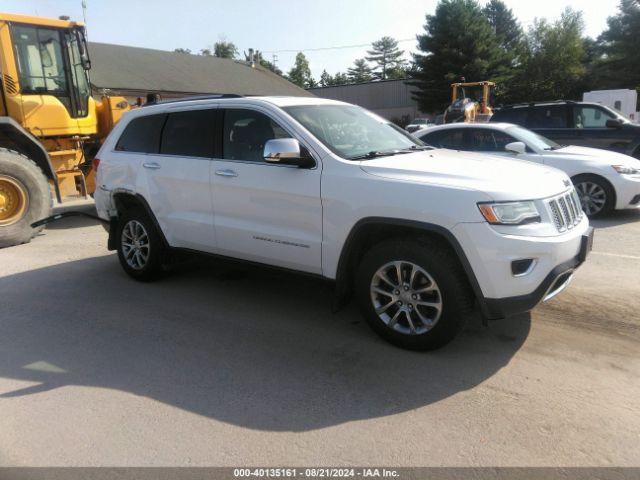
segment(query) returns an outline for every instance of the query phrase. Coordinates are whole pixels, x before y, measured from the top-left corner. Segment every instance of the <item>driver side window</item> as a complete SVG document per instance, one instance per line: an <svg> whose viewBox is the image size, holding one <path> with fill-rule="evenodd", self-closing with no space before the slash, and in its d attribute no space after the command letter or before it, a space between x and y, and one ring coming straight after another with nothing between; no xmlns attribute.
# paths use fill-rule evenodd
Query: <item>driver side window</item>
<svg viewBox="0 0 640 480"><path fill-rule="evenodd" d="M224 114L223 141L223 158L230 160L240 160L258 162L264 161L263 156L264 146L269 139L288 138L292 137L285 130L267 116L259 112L245 109L225 109Z"/></svg>
<svg viewBox="0 0 640 480"><path fill-rule="evenodd" d="M606 127L606 122L609 120L614 120L615 118L612 114L603 109L589 106L575 106L573 110L574 112L574 122L575 128L581 129L584 128L602 128Z"/></svg>

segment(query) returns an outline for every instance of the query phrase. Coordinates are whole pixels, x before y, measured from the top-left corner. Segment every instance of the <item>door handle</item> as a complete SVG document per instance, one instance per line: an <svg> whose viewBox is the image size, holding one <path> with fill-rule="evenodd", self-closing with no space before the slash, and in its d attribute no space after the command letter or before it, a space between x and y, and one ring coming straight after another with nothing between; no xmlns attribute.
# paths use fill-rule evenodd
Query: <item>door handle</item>
<svg viewBox="0 0 640 480"><path fill-rule="evenodd" d="M224 169L226 170L217 170L215 173L216 175L226 177L237 177L238 175L235 171L228 169Z"/></svg>
<svg viewBox="0 0 640 480"><path fill-rule="evenodd" d="M150 169L159 169L161 168L160 164L159 164L155 162L149 162L147 163L143 163L143 167Z"/></svg>

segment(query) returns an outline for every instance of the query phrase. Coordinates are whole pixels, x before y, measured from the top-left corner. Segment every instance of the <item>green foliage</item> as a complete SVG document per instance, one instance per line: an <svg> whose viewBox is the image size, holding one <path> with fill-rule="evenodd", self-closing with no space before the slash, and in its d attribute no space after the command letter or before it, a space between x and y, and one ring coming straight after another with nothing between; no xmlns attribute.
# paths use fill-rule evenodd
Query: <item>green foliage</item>
<svg viewBox="0 0 640 480"><path fill-rule="evenodd" d="M190 54L192 53L190 49L178 48L177 48L173 50L175 51L173 52L177 53L181 53Z"/></svg>
<svg viewBox="0 0 640 480"><path fill-rule="evenodd" d="M234 43L222 40L215 43L213 51L213 56L220 58L227 58L234 59L238 53L238 49ZM201 51L201 55L205 55L205 51L209 52L209 56L211 54L210 50L206 49Z"/></svg>
<svg viewBox="0 0 640 480"><path fill-rule="evenodd" d="M348 69L347 74L348 78L351 83L362 83L371 81L374 78L371 69L364 58L355 60L353 67Z"/></svg>
<svg viewBox="0 0 640 480"><path fill-rule="evenodd" d="M546 20L536 20L526 35L526 43L523 64L508 85L508 93L504 99L508 102L580 98L583 88L583 80L585 73L586 43L583 37L584 23L581 13L568 8L563 13L560 19L552 23Z"/></svg>
<svg viewBox="0 0 640 480"><path fill-rule="evenodd" d="M372 69L375 78L382 80L388 79L390 75L394 75L397 79L400 72L404 72L405 62L403 58L404 52L398 48L398 42L390 37L386 36L372 43L372 49L367 51L368 55L365 60L371 62L376 66ZM361 59L363 63L365 59Z"/></svg>
<svg viewBox="0 0 640 480"><path fill-rule="evenodd" d="M424 34L418 36L418 48L420 53L414 55L415 71L411 74L414 80L412 84L418 88L415 97L422 111L441 111L450 101L450 84L463 76L469 81L491 80L504 73L505 63L504 53L490 24L476 0L443 0L437 5L435 15L427 15Z"/></svg>
<svg viewBox="0 0 640 480"><path fill-rule="evenodd" d="M640 88L640 48L638 48L640 32L640 2L632 0L621 0L618 13L614 16L608 18L608 27L598 39L599 55L595 60L592 68L596 86L600 88Z"/></svg>
<svg viewBox="0 0 640 480"><path fill-rule="evenodd" d="M337 72L333 77L334 85L342 85L347 84L349 83L349 79L347 75L346 74L341 72Z"/></svg>
<svg viewBox="0 0 640 480"><path fill-rule="evenodd" d="M289 71L287 76L288 80L302 88L309 88L317 85L312 76L307 58L301 51L296 56L293 68Z"/></svg>

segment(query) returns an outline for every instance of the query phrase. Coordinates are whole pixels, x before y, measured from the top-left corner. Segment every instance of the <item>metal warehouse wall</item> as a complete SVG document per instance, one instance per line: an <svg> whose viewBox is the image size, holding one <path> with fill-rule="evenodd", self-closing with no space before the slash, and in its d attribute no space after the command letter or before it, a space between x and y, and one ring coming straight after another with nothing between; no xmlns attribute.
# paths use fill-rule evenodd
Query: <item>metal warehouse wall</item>
<svg viewBox="0 0 640 480"><path fill-rule="evenodd" d="M359 84L312 88L307 90L319 97L343 101L361 106L375 112L388 119L398 119L408 115L411 120L418 116L426 116L418 109L416 101L412 99L411 94L412 87L407 84L405 80L386 80Z"/></svg>

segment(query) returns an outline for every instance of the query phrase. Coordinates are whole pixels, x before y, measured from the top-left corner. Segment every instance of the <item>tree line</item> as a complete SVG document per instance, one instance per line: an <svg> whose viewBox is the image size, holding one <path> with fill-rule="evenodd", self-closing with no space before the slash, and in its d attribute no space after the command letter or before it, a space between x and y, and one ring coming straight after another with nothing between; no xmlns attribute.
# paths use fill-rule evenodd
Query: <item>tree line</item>
<svg viewBox="0 0 640 480"><path fill-rule="evenodd" d="M415 96L421 110L427 112L442 110L450 98L450 84L463 77L470 81L490 80L496 82L496 103L503 103L563 99L579 99L584 91L597 89L628 88L640 89L640 49L637 45L640 28L640 0L620 0L616 14L608 18L606 29L595 39L586 36L582 11L567 8L557 20L537 19L526 31L502 0L490 0L484 7L476 0L440 0L434 13L427 15L423 32L417 35L417 53L407 62L395 39L387 36L373 42L365 57L356 59L348 70L330 75L325 69L318 80L313 78L307 57L301 51L297 54L292 68L285 74L256 51L253 60L303 88L308 88L391 79L406 78L416 89ZM219 41L210 49L202 49L199 54L236 59L239 51L232 42ZM177 48L176 52L191 53ZM246 62L250 58L245 51Z"/></svg>
<svg viewBox="0 0 640 480"><path fill-rule="evenodd" d="M397 40L386 36L372 43L371 49L367 51L367 57L356 59L352 67L348 68L346 72L338 72L331 76L325 69L318 80L315 80L311 72L307 57L301 51L296 55L293 67L285 74L272 63L264 59L262 52L256 51L253 56L254 62L286 78L293 83L303 88L323 87L327 86L367 82L376 80L399 79L406 78L409 64L403 57L405 52L399 49ZM200 50L198 55L237 59L239 55L238 48L231 42L222 40L215 43L213 47ZM173 52L192 54L190 49L177 48ZM244 61L250 61L250 55L244 51Z"/></svg>
<svg viewBox="0 0 640 480"><path fill-rule="evenodd" d="M636 0L621 0L616 14L608 19L606 30L596 40L586 36L582 12L567 8L558 20L536 19L531 27L524 30L511 10L500 0L491 0L482 8L476 0L440 0L433 15L427 15L423 33L418 36L418 54L413 56L412 83L417 89L416 98L422 111L439 111L448 103L450 98L449 84L464 76L468 81L491 80L497 82L496 103L507 103L562 99L580 99L583 92L596 89L629 88L640 88L640 50L636 47L640 24L640 3Z"/></svg>

